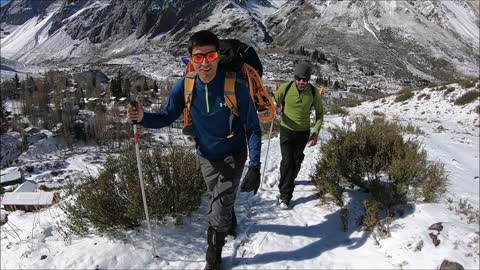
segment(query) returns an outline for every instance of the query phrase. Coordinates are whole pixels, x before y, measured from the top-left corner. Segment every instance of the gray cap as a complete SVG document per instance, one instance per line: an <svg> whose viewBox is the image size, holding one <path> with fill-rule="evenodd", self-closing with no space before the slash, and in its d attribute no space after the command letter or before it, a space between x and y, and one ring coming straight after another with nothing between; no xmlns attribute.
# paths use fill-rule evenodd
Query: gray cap
<svg viewBox="0 0 480 270"><path fill-rule="evenodd" d="M294 75L299 77L303 77L309 80L311 76L312 67L306 62L300 62L295 66L295 70Z"/></svg>

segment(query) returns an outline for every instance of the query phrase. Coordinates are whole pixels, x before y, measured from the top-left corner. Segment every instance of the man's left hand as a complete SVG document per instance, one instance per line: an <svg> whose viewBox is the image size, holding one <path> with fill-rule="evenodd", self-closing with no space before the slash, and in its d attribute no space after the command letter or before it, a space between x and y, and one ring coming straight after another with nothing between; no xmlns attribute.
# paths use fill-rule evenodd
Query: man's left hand
<svg viewBox="0 0 480 270"><path fill-rule="evenodd" d="M311 147L316 145L317 144L317 140L318 138L317 134L313 133L309 139L308 144L307 142L308 147Z"/></svg>

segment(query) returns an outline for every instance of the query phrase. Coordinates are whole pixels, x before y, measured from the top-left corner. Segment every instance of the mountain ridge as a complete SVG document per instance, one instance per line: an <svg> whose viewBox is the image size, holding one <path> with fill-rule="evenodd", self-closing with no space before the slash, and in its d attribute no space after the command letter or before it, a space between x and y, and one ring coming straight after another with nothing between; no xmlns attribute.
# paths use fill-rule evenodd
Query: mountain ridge
<svg viewBox="0 0 480 270"><path fill-rule="evenodd" d="M155 54L152 48L184 53L184 45L191 33L203 29L210 29L222 38L238 38L257 47L297 48L301 46L311 50L317 49L330 55L344 65L363 65L389 76L413 76L428 80L462 77L474 77L478 75L479 55L479 31L478 5L471 0L441 1L378 1L374 0L360 1L336 1L299 0L293 1L265 0L185 0L181 1L165 0L116 1L108 0L47 0L41 5L31 0L8 1L2 8L0 22L3 29L14 29L2 37L2 57L27 63L40 64L57 63L88 63L97 59L112 59L121 55L138 53L145 50Z"/></svg>

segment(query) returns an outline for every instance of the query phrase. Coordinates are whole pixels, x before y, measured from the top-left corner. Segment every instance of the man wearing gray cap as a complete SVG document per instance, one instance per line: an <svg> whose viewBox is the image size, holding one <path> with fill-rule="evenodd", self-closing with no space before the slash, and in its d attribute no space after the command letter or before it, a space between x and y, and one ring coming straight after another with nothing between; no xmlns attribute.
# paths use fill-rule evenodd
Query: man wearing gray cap
<svg viewBox="0 0 480 270"><path fill-rule="evenodd" d="M295 185L294 181L300 169L304 156L303 152L306 145L312 146L316 145L319 131L323 122L323 108L320 91L309 83L312 69L307 62L301 62L295 66L294 81L283 83L279 88L276 94L276 98L278 109L283 112L282 116L280 134L280 142L282 158L281 162L279 187L280 195L280 208L287 209L292 198ZM310 113L312 108L315 108L315 122L312 134L310 134Z"/></svg>

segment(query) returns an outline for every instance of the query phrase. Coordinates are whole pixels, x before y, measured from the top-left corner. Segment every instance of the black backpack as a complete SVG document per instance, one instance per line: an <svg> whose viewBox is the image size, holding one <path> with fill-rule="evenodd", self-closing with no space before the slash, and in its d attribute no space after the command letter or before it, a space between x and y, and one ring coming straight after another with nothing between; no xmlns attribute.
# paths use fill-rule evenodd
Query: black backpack
<svg viewBox="0 0 480 270"><path fill-rule="evenodd" d="M259 58L254 48L236 39L221 39L220 42L220 56L219 63L220 67L228 71L237 71L241 70L242 64L246 63L253 67L258 73L262 78L263 72L263 67Z"/></svg>
<svg viewBox="0 0 480 270"><path fill-rule="evenodd" d="M259 58L253 47L247 45L235 39L227 39L225 40L220 40L220 54L219 65L226 73L224 88L224 92L233 93L225 97L226 102L228 99L227 105L234 115L238 115L238 109L235 91L236 72L242 72L248 90L257 111L258 119L263 122L268 122L272 121L275 115L275 106L269 93L263 84L262 78L263 68ZM184 110L184 126L187 127L191 125L190 108L193 90L194 90L195 76L194 69L189 58L182 58L182 61L187 65L184 72L185 77L184 84L185 109ZM230 126L233 119L234 118L230 118Z"/></svg>

